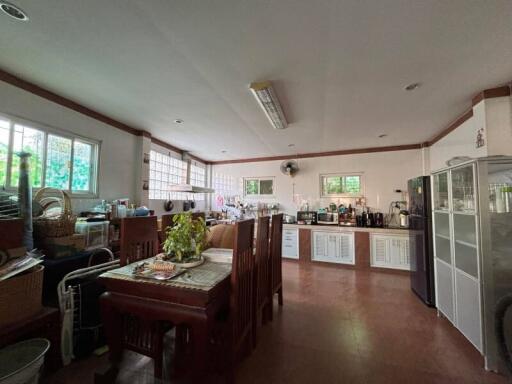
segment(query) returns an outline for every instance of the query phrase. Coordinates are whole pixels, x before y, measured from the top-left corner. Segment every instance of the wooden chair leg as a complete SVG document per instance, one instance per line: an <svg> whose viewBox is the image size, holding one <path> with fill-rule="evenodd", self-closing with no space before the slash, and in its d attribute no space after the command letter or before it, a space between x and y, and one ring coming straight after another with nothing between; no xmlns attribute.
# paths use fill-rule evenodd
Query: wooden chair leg
<svg viewBox="0 0 512 384"><path fill-rule="evenodd" d="M260 311L256 311L254 315L254 318L252 324L252 344L253 348L255 348L257 344L257 337L258 319L258 312Z"/></svg>
<svg viewBox="0 0 512 384"><path fill-rule="evenodd" d="M163 371L163 352L162 350L160 355L159 353L154 359L154 374L155 378L160 379L162 379Z"/></svg>
<svg viewBox="0 0 512 384"><path fill-rule="evenodd" d="M279 306L283 306L283 289L281 286L278 291L278 300Z"/></svg>
<svg viewBox="0 0 512 384"><path fill-rule="evenodd" d="M188 331L187 327L182 325L178 325L175 329L175 349L174 363L173 361L174 366L175 376L178 377L184 373L186 369L186 364L188 349L187 341Z"/></svg>
<svg viewBox="0 0 512 384"><path fill-rule="evenodd" d="M154 353L153 359L154 361L154 374L155 378L161 379L163 374L163 352L164 334L165 334L164 330L165 328L163 324L159 322L152 324L147 322L144 328L152 330L152 338Z"/></svg>

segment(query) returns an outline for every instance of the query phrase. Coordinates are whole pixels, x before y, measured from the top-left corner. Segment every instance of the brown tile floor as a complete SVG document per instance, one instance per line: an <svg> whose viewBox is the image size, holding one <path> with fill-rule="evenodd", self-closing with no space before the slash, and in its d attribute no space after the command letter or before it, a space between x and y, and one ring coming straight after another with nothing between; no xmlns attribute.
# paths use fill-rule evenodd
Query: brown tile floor
<svg viewBox="0 0 512 384"><path fill-rule="evenodd" d="M283 270L285 301L283 309L275 309L274 322L261 329L258 347L238 368L237 383L380 383L454 383L507 383L506 378L484 371L482 357L445 319L436 317L436 311L423 305L410 290L408 276L372 271L358 271L319 265L303 265L286 261ZM48 379L50 384L78 383L92 383L93 372L106 366L106 357L93 357L72 364ZM128 353L124 372L118 380L122 383L153 383L151 360ZM213 378L209 382L219 382Z"/></svg>

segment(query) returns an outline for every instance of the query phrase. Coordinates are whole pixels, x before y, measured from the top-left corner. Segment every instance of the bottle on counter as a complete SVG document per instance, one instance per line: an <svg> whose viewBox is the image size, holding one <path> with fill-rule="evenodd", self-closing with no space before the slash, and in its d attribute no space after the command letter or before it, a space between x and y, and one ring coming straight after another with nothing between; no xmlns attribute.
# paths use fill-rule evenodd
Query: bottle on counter
<svg viewBox="0 0 512 384"><path fill-rule="evenodd" d="M373 227L375 226L375 222L374 213L368 211L367 226L368 227Z"/></svg>
<svg viewBox="0 0 512 384"><path fill-rule="evenodd" d="M367 227L368 225L368 211L363 210L361 220L361 227Z"/></svg>

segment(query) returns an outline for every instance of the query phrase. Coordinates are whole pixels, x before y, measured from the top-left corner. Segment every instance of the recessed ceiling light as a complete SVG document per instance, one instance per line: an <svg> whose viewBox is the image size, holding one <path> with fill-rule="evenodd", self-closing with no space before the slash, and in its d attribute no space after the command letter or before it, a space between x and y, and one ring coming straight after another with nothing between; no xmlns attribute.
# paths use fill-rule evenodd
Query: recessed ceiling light
<svg viewBox="0 0 512 384"><path fill-rule="evenodd" d="M288 147L292 148L290 147L295 147L295 144L288 144Z"/></svg>
<svg viewBox="0 0 512 384"><path fill-rule="evenodd" d="M4 1L0 1L0 8L4 13L13 18L20 21L28 21L29 19L26 13L18 7L10 3Z"/></svg>
<svg viewBox="0 0 512 384"><path fill-rule="evenodd" d="M412 91L418 89L421 85L421 83L417 82L416 83L412 83L408 85L403 89L407 91Z"/></svg>
<svg viewBox="0 0 512 384"><path fill-rule="evenodd" d="M178 124L182 124L184 121L181 119L176 119L175 118L174 123Z"/></svg>
<svg viewBox="0 0 512 384"><path fill-rule="evenodd" d="M388 136L387 134L382 134L378 135L378 138L384 138Z"/></svg>

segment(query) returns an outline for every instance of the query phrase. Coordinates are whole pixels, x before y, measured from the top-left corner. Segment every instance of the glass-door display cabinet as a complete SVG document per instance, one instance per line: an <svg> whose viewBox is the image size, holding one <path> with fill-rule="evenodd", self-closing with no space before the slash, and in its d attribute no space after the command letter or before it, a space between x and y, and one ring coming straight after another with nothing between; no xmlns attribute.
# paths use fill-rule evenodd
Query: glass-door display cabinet
<svg viewBox="0 0 512 384"><path fill-rule="evenodd" d="M448 318L484 356L487 369L498 371L500 366L494 334L494 309L497 301L507 294L512 294L512 157L502 157L483 158L466 162L437 172L432 175L432 185L436 295L438 312Z"/></svg>

